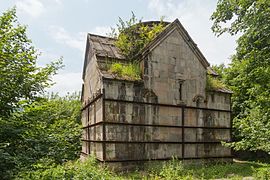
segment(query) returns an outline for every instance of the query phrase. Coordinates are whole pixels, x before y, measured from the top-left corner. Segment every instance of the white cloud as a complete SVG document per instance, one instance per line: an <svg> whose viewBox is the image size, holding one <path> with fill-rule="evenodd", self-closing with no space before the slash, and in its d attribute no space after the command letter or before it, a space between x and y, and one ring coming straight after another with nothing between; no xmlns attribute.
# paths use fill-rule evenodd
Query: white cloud
<svg viewBox="0 0 270 180"><path fill-rule="evenodd" d="M62 0L53 0L54 2L60 5L64 4L63 3Z"/></svg>
<svg viewBox="0 0 270 180"><path fill-rule="evenodd" d="M38 53L39 51L40 55L38 58L38 66L44 67L47 64L51 62L60 58L61 56L61 55L54 53L56 52L50 51L52 50L38 48Z"/></svg>
<svg viewBox="0 0 270 180"><path fill-rule="evenodd" d="M31 16L32 17L36 18L40 16L45 10L44 6L42 2L38 0L21 0L16 2L16 6L18 10L19 11L27 14Z"/></svg>
<svg viewBox="0 0 270 180"><path fill-rule="evenodd" d="M173 21L174 19L178 18L191 36L202 52L211 64L218 64L223 63L227 64L230 62L229 58L234 52L236 46L235 39L238 37L232 37L228 35L224 35L219 38L215 37L211 29L212 22L210 21L210 17L212 13L215 9L217 1L209 0L180 0L182 1L174 0L149 0L148 7L153 13L160 17L165 15L165 20Z"/></svg>
<svg viewBox="0 0 270 180"><path fill-rule="evenodd" d="M81 91L82 83L82 74L80 73L73 72L69 73L64 73L58 74L53 77L53 82L55 82L55 85L48 89L49 92L59 93L59 95L63 96L67 94L67 93L71 93L77 91Z"/></svg>
<svg viewBox="0 0 270 180"><path fill-rule="evenodd" d="M67 30L62 27L58 26L50 26L49 30L49 34L50 32L52 38L56 40L56 42L63 44L72 48L78 49L79 50L83 52L85 47L85 39L86 33L84 32L80 32L73 34L69 33Z"/></svg>

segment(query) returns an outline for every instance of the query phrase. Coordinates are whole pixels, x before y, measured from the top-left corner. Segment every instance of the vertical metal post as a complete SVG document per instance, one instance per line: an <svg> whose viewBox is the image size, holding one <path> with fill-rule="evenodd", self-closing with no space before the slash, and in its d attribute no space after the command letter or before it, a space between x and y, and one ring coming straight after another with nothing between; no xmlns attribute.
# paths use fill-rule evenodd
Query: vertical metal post
<svg viewBox="0 0 270 180"><path fill-rule="evenodd" d="M91 125L89 123L89 118L90 120L89 115L90 115L89 110L91 106L90 105L87 109L87 126ZM91 140L90 139L91 132L90 131L91 127L89 127L85 130L87 130L87 140ZM89 148L91 148L90 144L92 143L88 142L87 145L88 143L88 152L86 153L91 154L91 149Z"/></svg>
<svg viewBox="0 0 270 180"><path fill-rule="evenodd" d="M232 142L232 126L233 124L232 111L231 97L231 93L229 96L230 110L229 108L230 112L229 111L230 119L230 142ZM230 148L230 153L231 157L232 155L233 151L232 153L232 148Z"/></svg>
<svg viewBox="0 0 270 180"><path fill-rule="evenodd" d="M184 159L185 155L185 142L184 144L185 140L185 136L184 131L185 121L184 123L185 119L185 111L184 113L185 109L186 108L182 107L182 159Z"/></svg>
<svg viewBox="0 0 270 180"><path fill-rule="evenodd" d="M106 159L106 142L105 144L106 138L106 126L104 122L106 121L105 112L105 90L103 87L102 92L103 95L102 98L103 96L102 101L102 123L103 121L102 125L103 127L101 128L103 128L102 132L103 134L102 133L103 141L102 145L103 157L103 161L107 160Z"/></svg>

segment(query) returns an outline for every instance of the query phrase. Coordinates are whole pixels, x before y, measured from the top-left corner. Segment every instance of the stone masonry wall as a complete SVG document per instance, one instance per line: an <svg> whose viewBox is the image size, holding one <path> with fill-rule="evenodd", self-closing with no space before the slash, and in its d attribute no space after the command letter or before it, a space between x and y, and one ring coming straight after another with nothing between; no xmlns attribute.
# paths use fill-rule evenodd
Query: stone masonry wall
<svg viewBox="0 0 270 180"><path fill-rule="evenodd" d="M230 149L222 146L220 141L231 141L230 94L218 92L206 92L206 69L202 64L191 48L181 35L179 31L175 29L153 49L142 61L142 81L128 81L104 78L101 80L95 57L89 63L86 70L86 75L84 93L84 99L86 102L89 97L93 97L99 88L103 88L105 94L93 104L83 110L82 114L83 130L83 145L82 152L86 154L94 154L100 161L123 161L138 160L161 159L168 159L174 156L180 158L199 158L216 157L214 158L230 157L231 153Z"/></svg>
<svg viewBox="0 0 270 180"><path fill-rule="evenodd" d="M178 31L176 29L166 38L154 49L153 49L148 57L144 59L144 71L143 78L145 82L145 87L152 90L159 97L158 99L159 103L175 104L179 104L183 101L190 106L196 106L196 102L193 101L193 98L197 95L202 95L205 99L206 74L206 70L191 49L187 44ZM181 100L179 91L180 86L181 83L182 94Z"/></svg>
<svg viewBox="0 0 270 180"><path fill-rule="evenodd" d="M106 124L106 141L111 141L106 144L106 160L129 160L152 159L165 159L173 156L182 157L182 107L176 107L158 106L147 104L140 104L135 102L144 102L152 103L156 101L156 97L152 93L145 89L142 83L138 83L109 80L104 80L105 96L106 99L122 100L124 101L105 101L105 122L121 123L119 124ZM230 113L210 110L203 110L186 107L184 111L185 126L184 131L184 140L185 144L184 151L185 158L212 157L230 156L230 149L223 147L220 143L212 144L212 142L225 141L230 140L230 122L228 118ZM140 126L140 124L151 125L166 125L169 127L144 126ZM204 127L210 127L214 129L208 129ZM224 129L215 129L216 128L226 128ZM211 144L204 144L208 142ZM117 143L112 142L117 141Z"/></svg>

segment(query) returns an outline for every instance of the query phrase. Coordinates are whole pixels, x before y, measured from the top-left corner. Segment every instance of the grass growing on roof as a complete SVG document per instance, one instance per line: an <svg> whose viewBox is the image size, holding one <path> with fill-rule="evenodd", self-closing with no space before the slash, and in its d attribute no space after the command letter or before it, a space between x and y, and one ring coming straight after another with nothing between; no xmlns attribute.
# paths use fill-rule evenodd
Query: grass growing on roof
<svg viewBox="0 0 270 180"><path fill-rule="evenodd" d="M141 79L140 75L141 73L139 65L140 64L134 63L123 64L119 63L114 63L110 66L109 71L110 72L118 77L122 79L129 80L139 80Z"/></svg>
<svg viewBox="0 0 270 180"><path fill-rule="evenodd" d="M206 89L210 91L213 90L225 89L224 88L226 89L226 85L220 80L209 75L207 75L207 78Z"/></svg>

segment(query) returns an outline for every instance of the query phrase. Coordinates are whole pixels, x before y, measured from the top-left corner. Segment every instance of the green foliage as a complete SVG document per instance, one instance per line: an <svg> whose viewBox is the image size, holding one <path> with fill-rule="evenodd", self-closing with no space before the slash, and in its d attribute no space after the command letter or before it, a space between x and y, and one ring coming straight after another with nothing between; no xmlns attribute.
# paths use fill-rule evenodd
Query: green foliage
<svg viewBox="0 0 270 180"><path fill-rule="evenodd" d="M254 176L256 179L269 180L270 178L270 168L269 167L267 168L254 169L255 173L254 172Z"/></svg>
<svg viewBox="0 0 270 180"><path fill-rule="evenodd" d="M262 177L267 177L268 173L270 166L269 164L250 162L239 162L229 163L209 164L211 163L204 164L204 162L201 164L184 164L178 160L174 159L167 162L152 162L148 164L148 168L142 172L143 171L138 171L130 173L124 176L124 179L151 179L155 180L180 179L237 179L241 180L245 177L261 177L259 179L263 179Z"/></svg>
<svg viewBox="0 0 270 180"><path fill-rule="evenodd" d="M26 31L26 27L21 25L17 21L16 12L15 8L14 8L4 13L0 18L0 87L0 116L8 116L14 109L18 108L18 102L22 99L33 99L41 92L43 92L44 88L50 86L50 77L55 74L57 70L61 67L61 60L56 61L50 64L43 68L36 67L36 62L38 55L37 51L31 44L31 40L27 38Z"/></svg>
<svg viewBox="0 0 270 180"><path fill-rule="evenodd" d="M220 79L212 77L213 76L207 75L206 88L206 90L211 91L213 91L226 88L226 86Z"/></svg>
<svg viewBox="0 0 270 180"><path fill-rule="evenodd" d="M31 180L48 179L72 179L76 180L89 179L93 180L114 179L116 180L121 178L116 177L111 171L110 171L104 166L102 164L98 164L94 158L90 157L83 162L79 160L78 160L74 162L71 161L66 163L62 165L57 165L53 164L45 166L41 164L42 165L39 169L35 171L25 172L21 173L17 179Z"/></svg>
<svg viewBox="0 0 270 180"><path fill-rule="evenodd" d="M224 78L226 71L227 68L226 67L223 63L219 65L212 65L211 67L218 75L217 79L221 80L223 82L225 78Z"/></svg>
<svg viewBox="0 0 270 180"><path fill-rule="evenodd" d="M109 71L110 72L116 75L120 78L128 80L139 80L140 78L140 74L141 74L139 65L136 63L123 64L119 63L114 63L110 66Z"/></svg>
<svg viewBox="0 0 270 180"><path fill-rule="evenodd" d="M33 164L35 164L43 159L47 159L56 164L60 164L69 160L78 159L81 146L80 143L81 132L80 119L80 110L81 104L79 100L79 96L74 94L63 98L56 95L51 95L51 97L44 98L40 98L31 104L22 102L22 110L12 113L8 119L0 119L0 127L1 125L0 134L0 144L2 145L0 149L1 154L0 165L0 170L1 178L4 179L11 177L12 173L16 174L18 170L23 170L27 171L33 168Z"/></svg>
<svg viewBox="0 0 270 180"><path fill-rule="evenodd" d="M153 174L149 175L152 176L153 179L169 179L180 180L184 180L193 179L191 173L185 169L181 161L174 159L170 161L164 163L161 168L157 169L151 173Z"/></svg>
<svg viewBox="0 0 270 180"><path fill-rule="evenodd" d="M270 114L269 116L270 108L270 43L269 39L270 33L270 0L244 0L240 1L234 0L219 0L216 10L212 16L214 22L212 30L219 35L225 32L232 34L232 35L241 32L241 35L237 42L236 54L232 58L232 62L226 71L224 78L224 80L234 92L232 98L233 106L232 104L234 119L234 133L236 142L230 145L236 149L253 150L253 151L260 150L270 152L269 144L270 140Z"/></svg>
<svg viewBox="0 0 270 180"><path fill-rule="evenodd" d="M20 25L16 16L16 9L14 8L5 12L0 18L0 107L0 179L8 179L21 168L26 168L41 157L48 156L53 156L56 154L50 154L59 151L59 155L70 158L69 151L70 146L66 146L67 143L62 138L60 144L61 130L54 121L50 122L51 118L45 119L52 116L52 109L45 110L44 104L49 105L49 101L38 97L43 92L45 88L51 86L51 76L55 74L58 69L62 67L62 59L55 61L43 68L37 66L38 51L32 45L31 41L26 34L26 26ZM58 118L60 125L74 128L74 125L62 122L62 119ZM70 132L71 139L76 135ZM77 145L73 142L72 142L72 147ZM55 162L60 160L55 157ZM62 153L64 147L66 152Z"/></svg>
<svg viewBox="0 0 270 180"><path fill-rule="evenodd" d="M145 25L142 21L137 19L134 14L133 12L130 20L126 21L123 21L120 17L119 20L119 24L117 24L117 30L119 32L118 36L115 32L117 31L114 28L112 35L117 38L115 45L120 49L122 53L128 60L132 60L139 52L141 50L161 32L164 30L165 26L162 19L159 23L154 23L150 25Z"/></svg>
<svg viewBox="0 0 270 180"><path fill-rule="evenodd" d="M70 161L61 165L57 165L49 161L44 161L38 162L35 166L36 169L32 169L31 171L24 171L20 173L17 177L17 179L109 179L119 179L123 180L130 179L165 180L170 179L168 180L197 179L243 179L243 177L255 177L258 179L265 179L269 178L269 171L270 165L261 163L249 162L239 162L233 163L198 165L193 164L185 165L180 161L175 159L165 162L155 161L157 162L149 162L148 166L149 167L142 171L135 170L137 171L124 172L116 174L108 169L104 164L98 163L95 161L94 157L89 157L86 161L82 162L78 160L79 161Z"/></svg>

